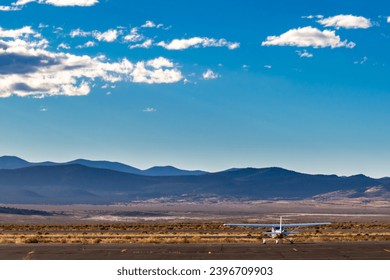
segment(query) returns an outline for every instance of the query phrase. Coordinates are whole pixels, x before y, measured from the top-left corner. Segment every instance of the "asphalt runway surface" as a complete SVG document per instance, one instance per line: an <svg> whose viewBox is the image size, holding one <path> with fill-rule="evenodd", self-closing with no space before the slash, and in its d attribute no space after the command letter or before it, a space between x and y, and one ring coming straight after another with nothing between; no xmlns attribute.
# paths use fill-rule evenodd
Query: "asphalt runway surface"
<svg viewBox="0 0 390 280"><path fill-rule="evenodd" d="M67 245L53 244L6 244L0 245L0 260L133 260L189 260L193 259L198 260L208 259L221 260L235 259L240 260L361 260L390 260L390 242L385 242L331 242L317 243L277 244L250 244L246 243L242 244L98 244L94 245L72 244Z"/></svg>

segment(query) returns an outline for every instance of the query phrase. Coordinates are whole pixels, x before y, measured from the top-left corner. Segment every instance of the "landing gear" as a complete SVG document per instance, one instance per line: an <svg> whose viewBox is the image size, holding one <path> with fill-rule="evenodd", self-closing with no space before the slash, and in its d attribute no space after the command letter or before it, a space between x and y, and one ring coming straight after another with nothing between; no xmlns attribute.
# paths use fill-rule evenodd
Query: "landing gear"
<svg viewBox="0 0 390 280"><path fill-rule="evenodd" d="M295 243L294 242L293 240L285 238L281 239L282 238L275 238L275 244L279 244L280 243L282 244L284 239L285 239L291 244ZM267 243L267 239L265 238L262 239L262 244L266 244Z"/></svg>
<svg viewBox="0 0 390 280"><path fill-rule="evenodd" d="M267 243L267 239L263 238L262 240L262 244L266 244ZM276 244L279 244L279 239L275 239Z"/></svg>

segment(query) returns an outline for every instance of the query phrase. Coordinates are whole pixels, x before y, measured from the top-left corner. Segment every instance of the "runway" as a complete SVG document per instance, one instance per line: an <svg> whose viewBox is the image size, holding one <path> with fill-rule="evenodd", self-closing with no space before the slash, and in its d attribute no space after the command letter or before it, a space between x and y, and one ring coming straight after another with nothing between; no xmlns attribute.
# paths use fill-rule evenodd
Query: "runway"
<svg viewBox="0 0 390 280"><path fill-rule="evenodd" d="M284 244L184 244L100 244L93 245L73 244L8 244L0 245L0 260L6 260L125 260L157 260L161 259L170 260L201 260L205 259L224 260L232 259L245 260L390 260L390 242L386 241L384 242L334 242L312 243Z"/></svg>

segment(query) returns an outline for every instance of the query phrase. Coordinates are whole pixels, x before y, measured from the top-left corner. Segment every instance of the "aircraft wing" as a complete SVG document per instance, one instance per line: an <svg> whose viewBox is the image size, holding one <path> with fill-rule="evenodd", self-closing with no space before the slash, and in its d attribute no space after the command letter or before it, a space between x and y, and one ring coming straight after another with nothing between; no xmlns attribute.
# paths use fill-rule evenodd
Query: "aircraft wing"
<svg viewBox="0 0 390 280"><path fill-rule="evenodd" d="M321 223L306 223L290 224L283 224L284 227L306 227L315 226L328 225L332 224L329 222L325 222Z"/></svg>
<svg viewBox="0 0 390 280"><path fill-rule="evenodd" d="M308 223L290 224L282 224L283 227L306 227L315 226L328 225L332 223L326 222L323 223ZM224 224L224 226L234 226L251 227L280 227L280 224Z"/></svg>
<svg viewBox="0 0 390 280"><path fill-rule="evenodd" d="M224 224L224 226L234 226L251 227L277 227L281 225L279 224Z"/></svg>

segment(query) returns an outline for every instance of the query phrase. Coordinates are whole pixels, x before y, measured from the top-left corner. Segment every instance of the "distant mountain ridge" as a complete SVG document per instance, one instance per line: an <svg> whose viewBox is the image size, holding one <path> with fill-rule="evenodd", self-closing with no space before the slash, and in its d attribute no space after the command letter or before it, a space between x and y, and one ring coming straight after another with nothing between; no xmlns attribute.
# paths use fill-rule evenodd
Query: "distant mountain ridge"
<svg viewBox="0 0 390 280"><path fill-rule="evenodd" d="M347 177L341 177L334 175L310 175L275 167L267 168L253 168L233 169L220 172L195 175L153 176L142 175L102 168L101 163L94 162L95 167L89 167L81 164L85 160L77 160L72 164L39 165L10 169L0 169L0 203L35 204L101 204L124 203L138 200L171 198L177 201L185 200L196 201L201 201L208 198L249 200L266 199L301 199L312 198L323 200L344 197L348 198L365 197L370 200L376 198L385 200L390 198L390 183L389 178L375 179L362 175L358 175ZM11 159L15 166L24 163L19 160ZM9 162L0 166L12 166ZM171 167L172 173L176 169Z"/></svg>
<svg viewBox="0 0 390 280"><path fill-rule="evenodd" d="M4 156L0 157L0 169L15 169L20 168L27 167L31 166L31 163L20 158L13 156Z"/></svg>
<svg viewBox="0 0 390 280"><path fill-rule="evenodd" d="M122 163L117 162L105 161L95 161L83 159L78 159L71 161L63 163L57 163L48 161L36 163L30 162L15 156L2 156L0 159L0 169L15 169L36 166L51 166L68 165L79 164L88 167L97 168L129 173L133 174L149 176L169 176L198 175L202 175L207 173L206 171L196 170L192 171L179 169L172 166L157 166L144 170L139 169Z"/></svg>

